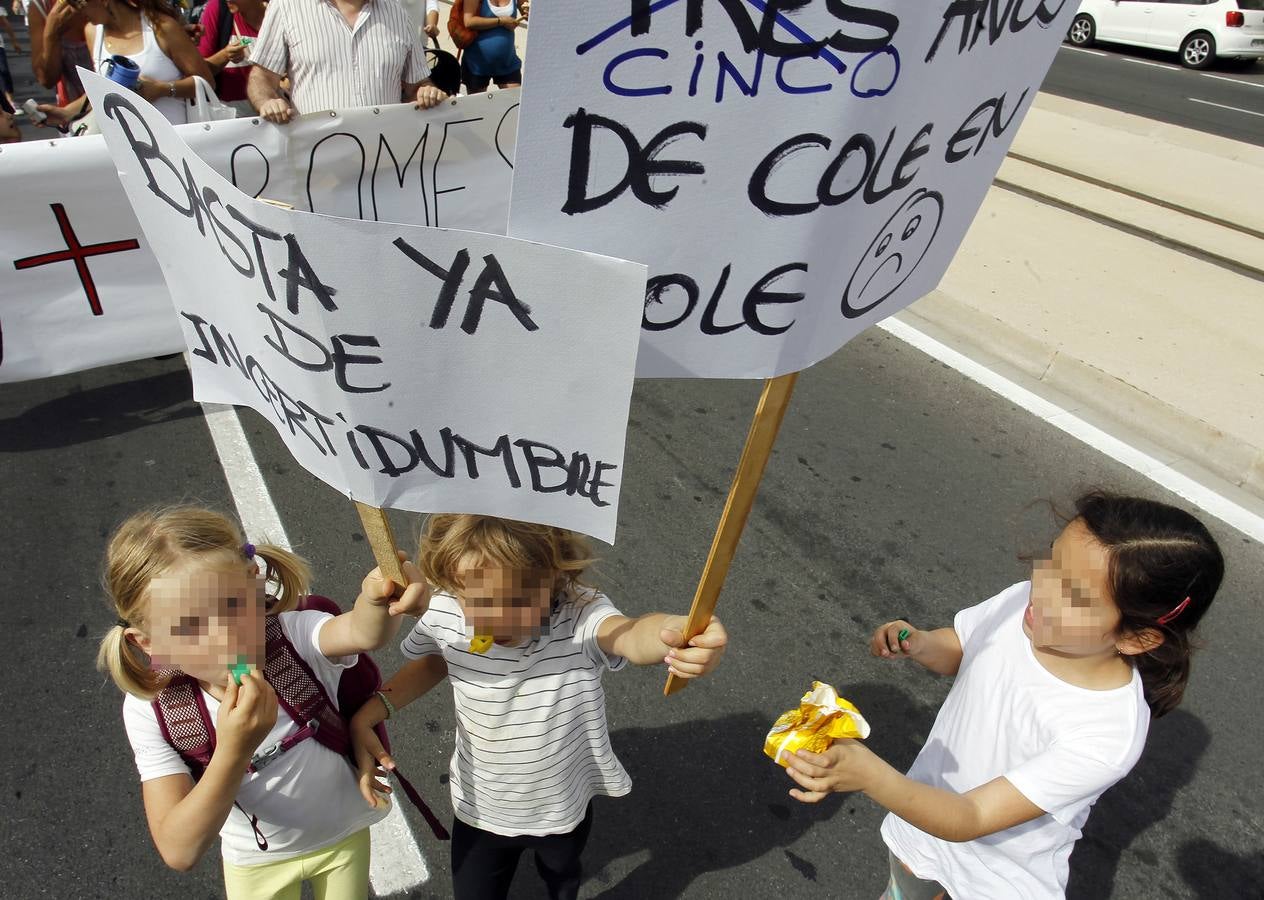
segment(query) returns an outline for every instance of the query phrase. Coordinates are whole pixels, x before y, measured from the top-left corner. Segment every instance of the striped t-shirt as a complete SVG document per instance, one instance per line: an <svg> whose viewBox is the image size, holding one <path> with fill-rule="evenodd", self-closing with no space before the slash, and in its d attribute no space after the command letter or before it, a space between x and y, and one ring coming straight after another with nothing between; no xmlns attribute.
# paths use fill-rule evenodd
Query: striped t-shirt
<svg viewBox="0 0 1264 900"><path fill-rule="evenodd" d="M430 76L425 51L417 31L398 0L366 0L352 27L330 0L270 0L259 34L250 51L250 62L292 80L292 101L299 113L401 103L403 84L418 84Z"/></svg>
<svg viewBox="0 0 1264 900"><path fill-rule="evenodd" d="M596 795L621 796L629 792L632 782L610 746L601 676L605 670L623 668L626 659L604 655L597 642L598 624L618 611L604 594L583 590L584 601L569 596L562 598L551 618L549 632L519 646L494 645L484 654L471 653L465 619L459 603L450 595L434 594L428 610L402 642L401 651L410 658L442 654L454 695L457 723L456 747L450 765L451 798L455 815L468 825L505 836L562 834L575 829L583 820L589 800Z"/></svg>

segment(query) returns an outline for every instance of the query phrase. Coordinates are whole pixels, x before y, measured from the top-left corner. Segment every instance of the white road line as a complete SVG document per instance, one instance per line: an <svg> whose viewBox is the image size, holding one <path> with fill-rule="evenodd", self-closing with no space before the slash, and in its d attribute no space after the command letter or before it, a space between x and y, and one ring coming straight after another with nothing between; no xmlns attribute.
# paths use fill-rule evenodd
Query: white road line
<svg viewBox="0 0 1264 900"><path fill-rule="evenodd" d="M1260 88L1264 88L1264 82L1253 82L1235 78L1207 73L1199 73L1204 77L1230 82L1252 87Z"/></svg>
<svg viewBox="0 0 1264 900"><path fill-rule="evenodd" d="M1137 59L1129 57L1122 57L1123 61L1125 62L1161 68L1176 71L1182 71L1180 67L1144 60Z"/></svg>
<svg viewBox="0 0 1264 900"><path fill-rule="evenodd" d="M1186 98L1191 102L1207 105L1259 117L1264 117L1264 112L1260 112L1243 109L1236 107L1190 97L1192 98Z"/></svg>
<svg viewBox="0 0 1264 900"><path fill-rule="evenodd" d="M1258 542L1264 543L1264 517L1233 502L1155 458L1135 448L1080 418L1071 412L1019 385L902 321L889 317L877 326L1091 447L1136 471Z"/></svg>
<svg viewBox="0 0 1264 900"><path fill-rule="evenodd" d="M206 420L241 522L249 537L288 549L292 548L234 407L216 404L203 404ZM370 868L370 880L374 893L379 897L406 893L426 883L430 877L429 869L408 823L396 803L392 803L388 816L371 827L372 852Z"/></svg>
<svg viewBox="0 0 1264 900"><path fill-rule="evenodd" d="M1061 49L1088 54L1101 57L1105 57L1111 55L1105 52L1086 49L1067 45L1063 45Z"/></svg>

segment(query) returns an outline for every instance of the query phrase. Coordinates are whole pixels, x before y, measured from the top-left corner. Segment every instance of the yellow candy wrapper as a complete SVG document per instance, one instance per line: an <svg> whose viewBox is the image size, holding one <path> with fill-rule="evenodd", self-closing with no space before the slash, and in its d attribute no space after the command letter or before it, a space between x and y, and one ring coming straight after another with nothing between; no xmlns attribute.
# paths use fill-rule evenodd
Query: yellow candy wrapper
<svg viewBox="0 0 1264 900"><path fill-rule="evenodd" d="M476 634L471 638L469 651L480 654L485 654L491 647L494 641L494 635L480 635Z"/></svg>
<svg viewBox="0 0 1264 900"><path fill-rule="evenodd" d="M811 690L803 695L799 707L781 715L767 734L764 747L765 754L784 767L786 757L801 749L820 754L838 738L864 739L870 735L870 726L855 706L839 696L835 688L820 682L814 682Z"/></svg>

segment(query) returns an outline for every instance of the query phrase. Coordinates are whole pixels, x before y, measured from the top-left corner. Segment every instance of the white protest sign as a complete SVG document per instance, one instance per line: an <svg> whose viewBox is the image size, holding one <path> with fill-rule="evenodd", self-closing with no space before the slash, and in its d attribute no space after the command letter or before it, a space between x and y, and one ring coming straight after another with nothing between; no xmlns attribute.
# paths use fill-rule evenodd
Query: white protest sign
<svg viewBox="0 0 1264 900"><path fill-rule="evenodd" d="M0 266L9 273L0 278L0 382L38 378L180 350L183 344L161 272L128 204L102 136L5 145L0 150ZM275 199L309 211L374 220L445 226L503 234L506 226L517 115L517 90L466 98L421 113L409 104L311 114L280 127L256 118L178 126L177 131L204 161L247 193Z"/></svg>
<svg viewBox="0 0 1264 900"><path fill-rule="evenodd" d="M550 0L533 11L517 157L509 234L646 262L650 266L638 376L767 377L800 370L831 354L856 333L933 289L959 246L1077 8L1073 0L630 0L597 4L580 0Z"/></svg>
<svg viewBox="0 0 1264 900"><path fill-rule="evenodd" d="M279 209L246 196L204 163L150 105L101 77L84 75L87 88L127 195L166 278L189 351L197 400L251 406L270 419L298 463L330 485L364 504L421 511L474 512L559 525L612 540L646 269L639 264L474 232L362 221Z"/></svg>

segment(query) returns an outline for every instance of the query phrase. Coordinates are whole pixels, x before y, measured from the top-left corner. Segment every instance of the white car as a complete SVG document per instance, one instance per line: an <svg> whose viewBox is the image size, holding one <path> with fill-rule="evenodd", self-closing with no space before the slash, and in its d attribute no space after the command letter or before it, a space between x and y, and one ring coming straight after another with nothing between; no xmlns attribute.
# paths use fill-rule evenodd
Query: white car
<svg viewBox="0 0 1264 900"><path fill-rule="evenodd" d="M1068 30L1067 41L1082 48L1096 40L1178 52L1183 66L1199 69L1210 68L1217 58L1254 59L1264 57L1264 0L1090 0L1082 0L1079 10Z"/></svg>

